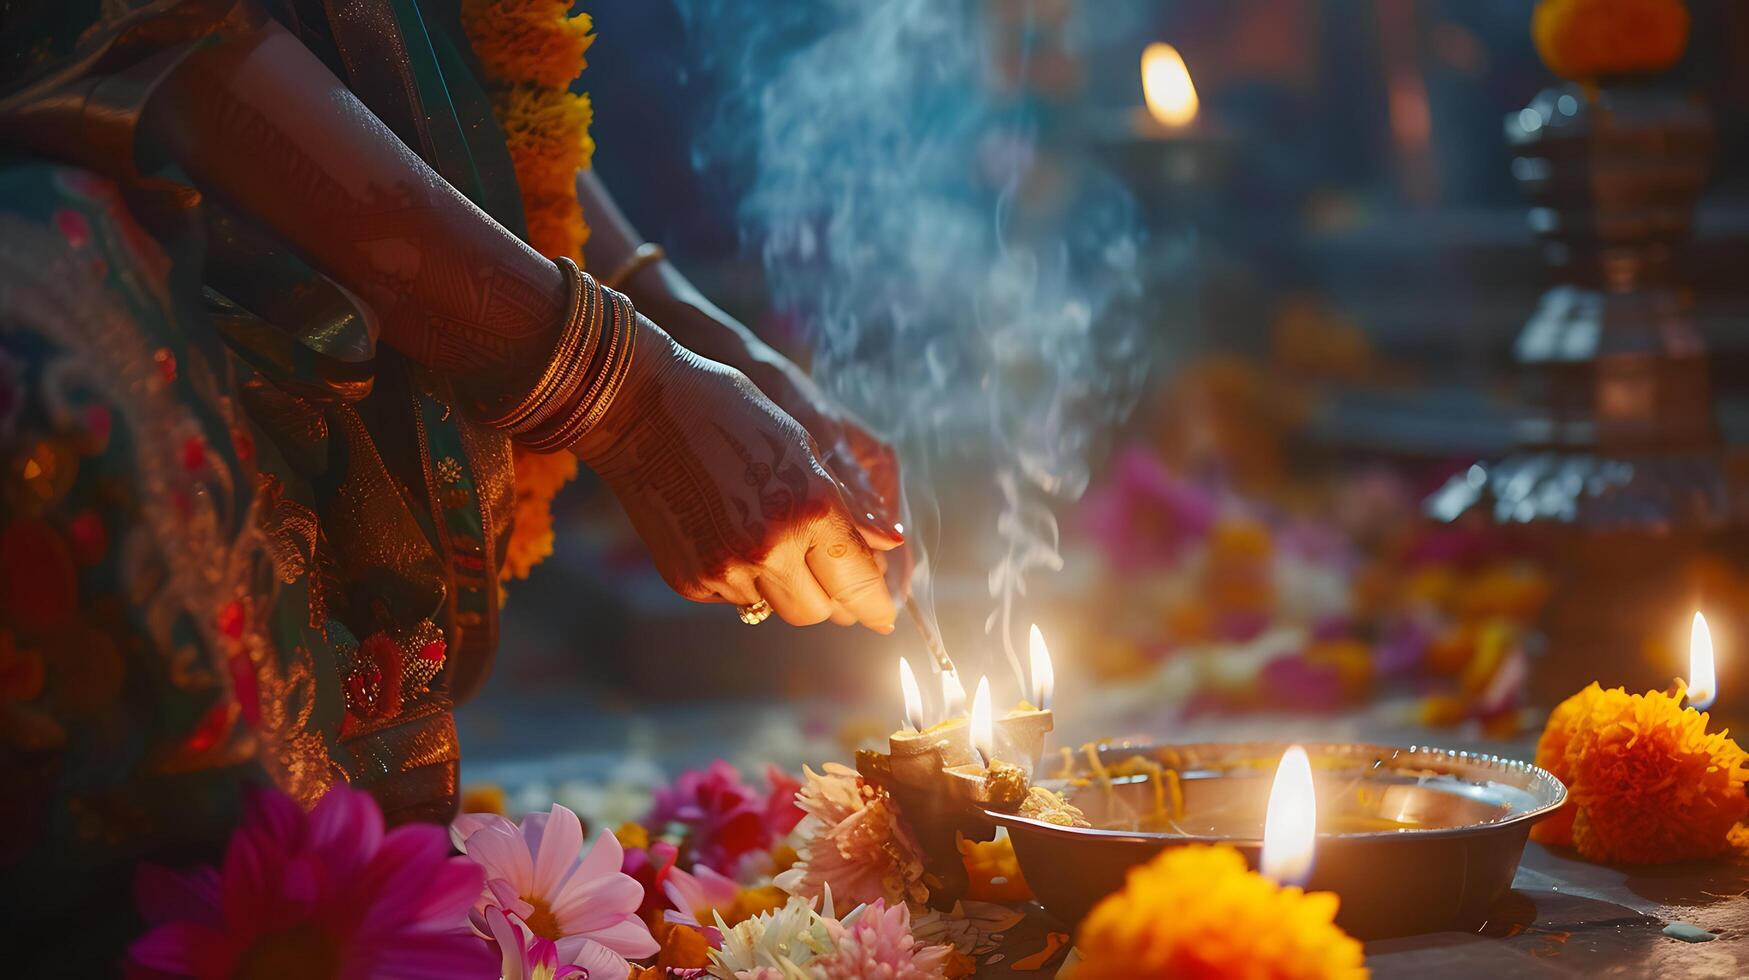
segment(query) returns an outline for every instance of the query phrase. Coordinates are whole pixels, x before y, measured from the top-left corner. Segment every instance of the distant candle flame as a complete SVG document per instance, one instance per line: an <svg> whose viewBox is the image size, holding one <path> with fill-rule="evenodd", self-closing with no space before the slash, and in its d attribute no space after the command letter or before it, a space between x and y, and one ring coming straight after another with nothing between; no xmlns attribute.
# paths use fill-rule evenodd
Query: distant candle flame
<svg viewBox="0 0 1749 980"><path fill-rule="evenodd" d="M1054 690L1054 670L1049 652L1039 627L1035 623L1031 627L1029 640L1033 703L1040 709L1050 709Z"/></svg>
<svg viewBox="0 0 1749 980"><path fill-rule="evenodd" d="M1181 128L1193 122L1199 112L1199 99L1187 68L1179 52L1170 44L1156 42L1147 46L1142 55L1141 68L1144 95L1150 114L1162 125L1171 128Z"/></svg>
<svg viewBox="0 0 1749 980"><path fill-rule="evenodd" d="M1714 648L1711 633L1704 615L1698 611L1694 615L1691 630L1690 657L1687 696L1688 704L1698 710L1707 710L1716 699L1717 687Z"/></svg>
<svg viewBox="0 0 1749 980"><path fill-rule="evenodd" d="M1294 744L1284 752L1275 775L1267 805L1264 833L1259 869L1261 873L1283 885L1302 885L1309 875L1313 861L1316 826L1316 802L1309 759L1303 747Z"/></svg>
<svg viewBox="0 0 1749 980"><path fill-rule="evenodd" d="M921 731L924 727L922 720L922 700L919 687L912 669L907 659L901 656L899 660L899 672L904 704L906 724L913 730Z"/></svg>
<svg viewBox="0 0 1749 980"><path fill-rule="evenodd" d="M983 764L987 767L995 760L993 720L990 691L987 677L981 676L973 698L971 716L971 729L974 748L980 756Z"/></svg>
<svg viewBox="0 0 1749 980"><path fill-rule="evenodd" d="M943 696L943 706L945 719L957 718L964 714L966 705L966 693L960 681L956 670L944 670L941 675L941 681Z"/></svg>

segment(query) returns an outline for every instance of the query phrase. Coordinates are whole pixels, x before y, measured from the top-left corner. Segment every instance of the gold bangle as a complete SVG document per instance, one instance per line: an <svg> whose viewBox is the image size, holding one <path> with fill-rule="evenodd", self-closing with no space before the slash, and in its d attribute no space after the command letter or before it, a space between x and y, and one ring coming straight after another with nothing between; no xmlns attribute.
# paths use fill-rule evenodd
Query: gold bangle
<svg viewBox="0 0 1749 980"><path fill-rule="evenodd" d="M666 259L666 252L658 243L646 242L641 245L609 275L600 279L600 283L609 288L622 291L628 282L646 267Z"/></svg>
<svg viewBox="0 0 1749 980"><path fill-rule="evenodd" d="M554 385L546 402L518 423L508 428L514 436L538 431L556 416L567 411L586 380L601 337L601 319L604 300L601 288L586 272L578 272L585 299L579 321L582 328L576 332L583 337L581 345L568 352L563 368L565 373L560 383Z"/></svg>
<svg viewBox="0 0 1749 980"><path fill-rule="evenodd" d="M623 308L626 324L621 346L621 354L615 370L593 404L591 412L584 419L576 434L578 439L595 428L608 410L628 376L637 337L637 314L629 298L621 293L612 293Z"/></svg>
<svg viewBox="0 0 1749 980"><path fill-rule="evenodd" d="M578 329L580 308L584 300L585 286L583 273L571 260L561 257L557 264L567 278L568 296L566 317L561 326L560 335L538 379L525 396L507 412L489 420L489 424L501 428L514 428L549 401L554 390L564 379L581 339Z"/></svg>
<svg viewBox="0 0 1749 980"><path fill-rule="evenodd" d="M541 432L529 434L523 443L535 452L551 452L573 445L600 423L628 376L637 333L636 312L630 300L621 293L603 287L604 302L610 309L610 327L604 330L605 353L598 371L583 398L579 400L561 424Z"/></svg>
<svg viewBox="0 0 1749 980"><path fill-rule="evenodd" d="M598 368L581 397L565 405L563 413L556 424L544 426L538 431L524 433L524 444L536 452L552 452L569 444L568 434L575 431L604 387L616 363L621 342L622 318L618 303L612 298L616 295L603 288L605 309L601 347L602 357Z"/></svg>

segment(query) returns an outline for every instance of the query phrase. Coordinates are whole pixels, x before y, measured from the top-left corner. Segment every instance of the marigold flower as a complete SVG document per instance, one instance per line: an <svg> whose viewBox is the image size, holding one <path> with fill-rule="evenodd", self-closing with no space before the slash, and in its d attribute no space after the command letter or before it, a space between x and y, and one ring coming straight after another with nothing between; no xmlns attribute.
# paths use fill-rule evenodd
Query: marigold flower
<svg viewBox="0 0 1749 980"><path fill-rule="evenodd" d="M548 453L535 453L518 448L514 451L514 463L516 480L515 495L518 502L531 498L550 499L578 474L579 466L576 456L568 452Z"/></svg>
<svg viewBox="0 0 1749 980"><path fill-rule="evenodd" d="M1532 33L1538 51L1547 68L1560 77L1577 80L1594 80L1603 76L1657 72L1672 66L1682 55L1688 35L1689 14L1682 0L1541 0L1533 14Z"/></svg>
<svg viewBox="0 0 1749 980"><path fill-rule="evenodd" d="M550 505L545 501L531 500L520 504L515 508L513 528L500 571L500 581L526 578L532 569L552 553L554 538Z"/></svg>
<svg viewBox="0 0 1749 980"><path fill-rule="evenodd" d="M1367 977L1361 945L1333 923L1339 902L1335 894L1281 886L1248 870L1240 853L1230 846L1189 845L1167 850L1130 873L1123 889L1101 901L1081 924L1077 945L1084 959L1075 972L1075 980L1145 980L1152 977L1191 980L1237 977L1317 980Z"/></svg>
<svg viewBox="0 0 1749 980"><path fill-rule="evenodd" d="M1620 687L1606 690L1594 683L1556 707L1538 744L1537 762L1568 784L1570 800L1565 810L1533 829L1533 838L1546 843L1572 843L1585 858L1596 861L1644 864L1679 861L1714 856L1730 847L1730 832L1749 812L1744 785L1749 776L1749 756L1724 733L1707 733L1707 714L1682 707L1679 696L1655 691L1633 696Z"/></svg>
<svg viewBox="0 0 1749 980"><path fill-rule="evenodd" d="M483 72L496 81L513 84L533 84L560 89L568 87L586 66L585 53L594 40L590 15L583 13L569 17L570 0L461 0L460 20Z"/></svg>
<svg viewBox="0 0 1749 980"><path fill-rule="evenodd" d="M526 578L533 568L552 553L554 539L550 506L558 491L578 473L577 458L569 453L539 454L517 449L513 456L514 482L514 518L504 560L499 571L500 581Z"/></svg>
<svg viewBox="0 0 1749 980"><path fill-rule="evenodd" d="M531 248L549 257L565 256L580 262L583 246L588 238L588 228L580 211L576 206L574 191L569 199L556 195L539 198L532 198L524 191L524 204L528 234L527 241Z"/></svg>
<svg viewBox="0 0 1749 980"><path fill-rule="evenodd" d="M575 180L576 172L589 164L594 146L588 131L592 118L592 106L588 96L534 86L518 85L504 91L494 101L514 168L526 194L529 186L550 189Z"/></svg>
<svg viewBox="0 0 1749 980"><path fill-rule="evenodd" d="M500 785L493 783L479 783L464 787L461 794L459 812L464 813L487 813L507 816L508 808L507 794Z"/></svg>

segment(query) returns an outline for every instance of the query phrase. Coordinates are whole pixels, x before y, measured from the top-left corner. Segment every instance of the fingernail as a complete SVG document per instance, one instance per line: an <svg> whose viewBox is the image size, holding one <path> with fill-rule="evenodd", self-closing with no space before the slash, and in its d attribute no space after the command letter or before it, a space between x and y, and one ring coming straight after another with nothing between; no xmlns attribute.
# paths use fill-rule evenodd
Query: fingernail
<svg viewBox="0 0 1749 980"><path fill-rule="evenodd" d="M902 536L905 532L904 525L900 522L894 522L893 527L896 532Z"/></svg>
<svg viewBox="0 0 1749 980"><path fill-rule="evenodd" d="M891 635L895 630L895 624L889 623L883 627L876 630L883 635Z"/></svg>

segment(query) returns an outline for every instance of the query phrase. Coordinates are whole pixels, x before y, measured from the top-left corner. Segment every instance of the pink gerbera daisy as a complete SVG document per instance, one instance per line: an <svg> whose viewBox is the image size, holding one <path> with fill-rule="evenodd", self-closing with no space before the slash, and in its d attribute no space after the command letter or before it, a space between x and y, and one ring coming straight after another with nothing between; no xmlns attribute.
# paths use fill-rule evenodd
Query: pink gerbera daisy
<svg viewBox="0 0 1749 980"><path fill-rule="evenodd" d="M613 833L603 832L585 856L579 857L583 839L581 823L573 811L555 803L549 813L529 813L519 825L494 814L466 814L451 824L452 841L486 871L486 882L475 903L475 927L487 932L486 911L495 906L519 919L536 937L554 942L560 962L586 967L591 980L626 980L629 960L654 955L660 947L636 912L645 897L637 881L622 872L623 850Z"/></svg>
<svg viewBox="0 0 1749 980"><path fill-rule="evenodd" d="M537 937L519 920L494 905L486 909L483 918L494 944L501 953L501 980L589 980L589 973L584 967L572 964L560 965L556 943Z"/></svg>
<svg viewBox="0 0 1749 980"><path fill-rule="evenodd" d="M251 793L242 825L232 834L222 868L203 867L184 873L142 864L135 881L139 906L152 927L130 947L130 960L145 970L197 978L307 977L314 978L479 978L496 967L491 950L468 928L468 909L481 889L482 873L470 860L452 857L441 827L410 824L385 833L380 810L368 793L337 785L307 815L292 798L272 789Z"/></svg>

